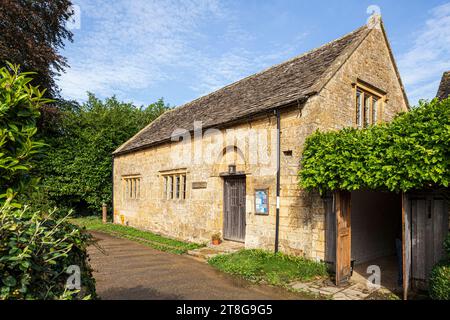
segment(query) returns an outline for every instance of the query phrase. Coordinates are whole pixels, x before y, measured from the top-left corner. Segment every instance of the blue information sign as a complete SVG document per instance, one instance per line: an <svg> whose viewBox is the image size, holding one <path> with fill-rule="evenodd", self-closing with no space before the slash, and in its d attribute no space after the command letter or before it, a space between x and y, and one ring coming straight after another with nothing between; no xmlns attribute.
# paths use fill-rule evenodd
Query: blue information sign
<svg viewBox="0 0 450 320"><path fill-rule="evenodd" d="M269 213L268 200L268 190L266 189L262 189L260 190L255 190L255 208L256 214L267 214Z"/></svg>

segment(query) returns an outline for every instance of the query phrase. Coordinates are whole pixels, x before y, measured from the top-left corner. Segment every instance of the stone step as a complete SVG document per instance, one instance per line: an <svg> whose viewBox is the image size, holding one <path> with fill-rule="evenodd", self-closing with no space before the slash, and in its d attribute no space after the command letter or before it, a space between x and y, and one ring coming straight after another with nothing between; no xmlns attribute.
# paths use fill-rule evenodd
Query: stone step
<svg viewBox="0 0 450 320"><path fill-rule="evenodd" d="M226 254L235 252L245 248L242 243L238 243L226 241L218 245L213 245L209 244L208 246L194 250L190 250L186 253L189 255L206 260L215 256L219 254Z"/></svg>
<svg viewBox="0 0 450 320"><path fill-rule="evenodd" d="M206 259L211 255L217 255L218 253L217 251L210 249L207 247L205 248L198 249L192 250L190 250L186 253L192 256L198 257Z"/></svg>

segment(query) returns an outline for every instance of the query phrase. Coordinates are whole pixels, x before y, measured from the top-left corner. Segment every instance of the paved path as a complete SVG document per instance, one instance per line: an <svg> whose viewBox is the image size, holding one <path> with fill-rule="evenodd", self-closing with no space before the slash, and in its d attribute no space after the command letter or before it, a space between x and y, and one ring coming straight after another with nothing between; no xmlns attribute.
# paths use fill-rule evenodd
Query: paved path
<svg viewBox="0 0 450 320"><path fill-rule="evenodd" d="M269 299L306 299L302 295L289 292L283 289L259 285L253 285L246 281L232 277L217 271L205 263L188 256L182 256L158 251L133 241L113 237L104 233L92 232L102 250L94 246L89 247L89 252L96 282L98 295L103 299L213 299L217 300L228 299L254 299L258 300Z"/></svg>

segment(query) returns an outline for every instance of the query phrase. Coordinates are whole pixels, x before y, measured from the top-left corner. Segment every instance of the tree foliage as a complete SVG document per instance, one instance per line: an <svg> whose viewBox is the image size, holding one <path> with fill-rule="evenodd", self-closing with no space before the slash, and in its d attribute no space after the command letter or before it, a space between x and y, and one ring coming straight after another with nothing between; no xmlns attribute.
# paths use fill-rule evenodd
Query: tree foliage
<svg viewBox="0 0 450 320"><path fill-rule="evenodd" d="M437 300L450 300L450 234L448 234L446 239L444 242L444 247L446 254L442 260L437 264L433 268L430 274L429 279L429 294L432 299Z"/></svg>
<svg viewBox="0 0 450 320"><path fill-rule="evenodd" d="M70 9L72 4L70 0L43 0L39 1L21 0L1 0L0 5L0 67L6 65L6 60L21 65L22 71L30 71L37 72L32 85L42 85L51 96L55 96L56 88L54 77L64 70L67 66L66 59L58 53L58 49L63 48L65 40L72 41L72 34L65 25L74 13Z"/></svg>
<svg viewBox="0 0 450 320"><path fill-rule="evenodd" d="M36 153L42 150L43 143L36 140L36 123L40 114L38 110L50 100L43 98L44 91L30 85L31 78L29 73L19 73L19 67L9 64L8 67L0 68L0 200L0 205L4 199L12 196L17 193L21 193L30 186L31 181L29 173L33 166Z"/></svg>
<svg viewBox="0 0 450 320"><path fill-rule="evenodd" d="M45 157L39 163L39 175L43 177L43 192L47 193L50 200L54 201L59 207L73 208L79 212L92 212L100 209L103 202L110 203L112 192L112 152L146 125L163 113L167 108L162 99L150 105L146 108L138 108L129 103L120 102L114 97L101 101L92 94L88 94L88 101L80 105L74 102L67 102L60 105L61 114L53 124L52 134L44 138L50 146Z"/></svg>
<svg viewBox="0 0 450 320"><path fill-rule="evenodd" d="M27 207L19 209L10 207L9 203L5 203L0 209L0 300L9 299L82 299L95 298L95 281L92 275L92 270L89 266L86 247L92 242L92 237L75 226L67 222L67 217L58 219L54 217L55 211L45 216L39 212L33 212ZM80 288L67 288L66 283L69 278L68 267L74 265L80 268Z"/></svg>
<svg viewBox="0 0 450 320"><path fill-rule="evenodd" d="M301 168L299 175L301 186L309 189L316 188L323 192L329 190L352 190L363 189L384 190L397 192L430 187L448 187L450 180L450 99L442 100L435 99L429 102L421 101L419 106L411 111L397 116L392 123L374 126L362 130L349 128L336 132L317 132L307 139L301 161Z"/></svg>
<svg viewBox="0 0 450 320"><path fill-rule="evenodd" d="M30 85L32 79L29 73L19 73L19 66L9 65L0 69L0 266L0 300L7 299L65 299L94 297L95 285L87 259L86 248L91 238L63 219L54 219L55 210L47 214L31 211L28 206L21 206L28 201L36 179L31 178L32 170L35 165L35 160L43 150L43 143L36 140L36 123L39 116L39 109L51 100L43 98L44 91ZM66 290L67 268L71 265L77 265L81 268L84 285L83 291Z"/></svg>

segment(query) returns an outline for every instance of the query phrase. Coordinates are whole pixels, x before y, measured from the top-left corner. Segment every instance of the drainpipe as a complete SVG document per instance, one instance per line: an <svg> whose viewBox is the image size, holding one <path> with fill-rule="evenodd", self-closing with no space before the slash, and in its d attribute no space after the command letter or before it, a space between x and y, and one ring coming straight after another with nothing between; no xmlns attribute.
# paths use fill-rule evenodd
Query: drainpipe
<svg viewBox="0 0 450 320"><path fill-rule="evenodd" d="M277 108L274 112L276 116L277 120L277 164L276 187L276 207L275 240L275 253L277 253L279 248L279 226L280 212L279 214L280 208L280 110L278 109Z"/></svg>

